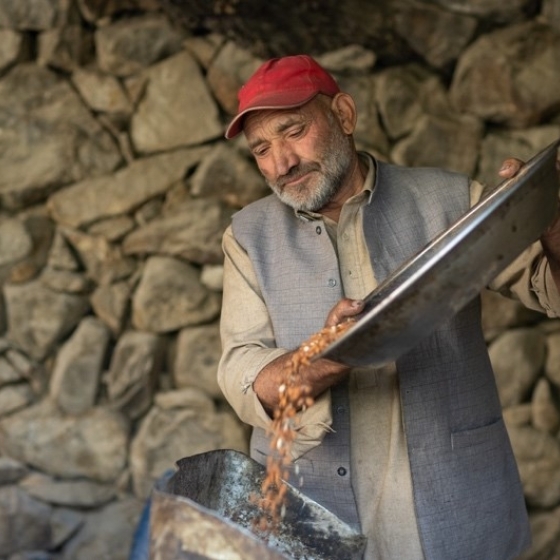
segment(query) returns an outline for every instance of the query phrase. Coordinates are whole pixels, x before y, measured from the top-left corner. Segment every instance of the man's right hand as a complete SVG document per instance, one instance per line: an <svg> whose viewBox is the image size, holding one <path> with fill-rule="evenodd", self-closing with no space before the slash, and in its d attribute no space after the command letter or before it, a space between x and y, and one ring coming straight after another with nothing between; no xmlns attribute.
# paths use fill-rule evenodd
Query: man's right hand
<svg viewBox="0 0 560 560"><path fill-rule="evenodd" d="M294 351L279 357L263 368L258 375L253 384L253 388L264 408L271 414L278 403L279 394L278 389L283 382L285 373L290 366ZM343 364L326 359L319 359L301 370L302 382L310 387L312 397L315 398L329 388L343 380L349 372L349 367ZM345 297L337 303L330 311L325 322L325 327L331 327L356 316L364 309L364 302L360 300L354 300Z"/></svg>

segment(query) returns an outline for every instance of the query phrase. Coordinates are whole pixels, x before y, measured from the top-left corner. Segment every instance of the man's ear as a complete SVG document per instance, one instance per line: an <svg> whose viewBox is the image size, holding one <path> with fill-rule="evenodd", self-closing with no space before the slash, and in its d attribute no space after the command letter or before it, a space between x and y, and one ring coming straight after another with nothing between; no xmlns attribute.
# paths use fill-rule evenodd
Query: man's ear
<svg viewBox="0 0 560 560"><path fill-rule="evenodd" d="M357 117L357 111L355 103L353 99L348 93L340 92L333 97L331 103L331 108L335 115L338 119L343 130L348 135L352 135L356 127Z"/></svg>

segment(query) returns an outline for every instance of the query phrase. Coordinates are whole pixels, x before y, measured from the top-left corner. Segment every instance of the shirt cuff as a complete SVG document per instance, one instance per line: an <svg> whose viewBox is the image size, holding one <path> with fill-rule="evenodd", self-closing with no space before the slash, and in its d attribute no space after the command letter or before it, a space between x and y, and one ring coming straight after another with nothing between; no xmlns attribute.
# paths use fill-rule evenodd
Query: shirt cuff
<svg viewBox="0 0 560 560"><path fill-rule="evenodd" d="M327 390L314 401L313 405L297 414L294 420L295 437L292 443L291 454L291 458L295 461L309 451L321 444L326 434L332 430L331 395L330 390ZM259 420L257 425L269 433L272 421L252 388L249 389L252 395L255 413Z"/></svg>
<svg viewBox="0 0 560 560"><path fill-rule="evenodd" d="M560 295L550 269L550 265L545 257L539 264L537 272L532 276L532 284L533 290L542 308L549 318L555 318L560 317Z"/></svg>

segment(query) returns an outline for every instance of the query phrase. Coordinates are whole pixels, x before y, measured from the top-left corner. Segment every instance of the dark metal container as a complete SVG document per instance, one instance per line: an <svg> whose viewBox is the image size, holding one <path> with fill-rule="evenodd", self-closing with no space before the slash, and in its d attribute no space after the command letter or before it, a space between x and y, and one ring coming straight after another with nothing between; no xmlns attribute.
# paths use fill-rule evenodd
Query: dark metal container
<svg viewBox="0 0 560 560"><path fill-rule="evenodd" d="M178 470L171 478L163 482L153 490L150 523L150 559L158 560L361 560L365 546L365 537L340 520L336 516L288 484L285 514L276 531L268 536L256 534L253 529L254 522L260 518L261 510L251 500L251 496L260 496L260 487L266 473L263 466L241 453L230 450L217 450L181 459L177 464Z"/></svg>

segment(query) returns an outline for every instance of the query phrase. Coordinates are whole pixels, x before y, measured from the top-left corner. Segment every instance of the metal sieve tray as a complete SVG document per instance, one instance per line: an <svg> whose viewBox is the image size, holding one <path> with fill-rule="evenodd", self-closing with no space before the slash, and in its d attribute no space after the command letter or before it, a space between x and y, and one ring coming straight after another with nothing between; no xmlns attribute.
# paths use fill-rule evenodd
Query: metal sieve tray
<svg viewBox="0 0 560 560"><path fill-rule="evenodd" d="M529 245L537 240L553 219L556 213L559 183L555 165L560 139L530 159L516 176L504 181L453 225L437 237L418 254L402 266L367 297L365 310L355 324L338 339L317 356L332 359L352 366L381 365L393 361L408 351L429 334L442 322L450 318L470 301Z"/></svg>

